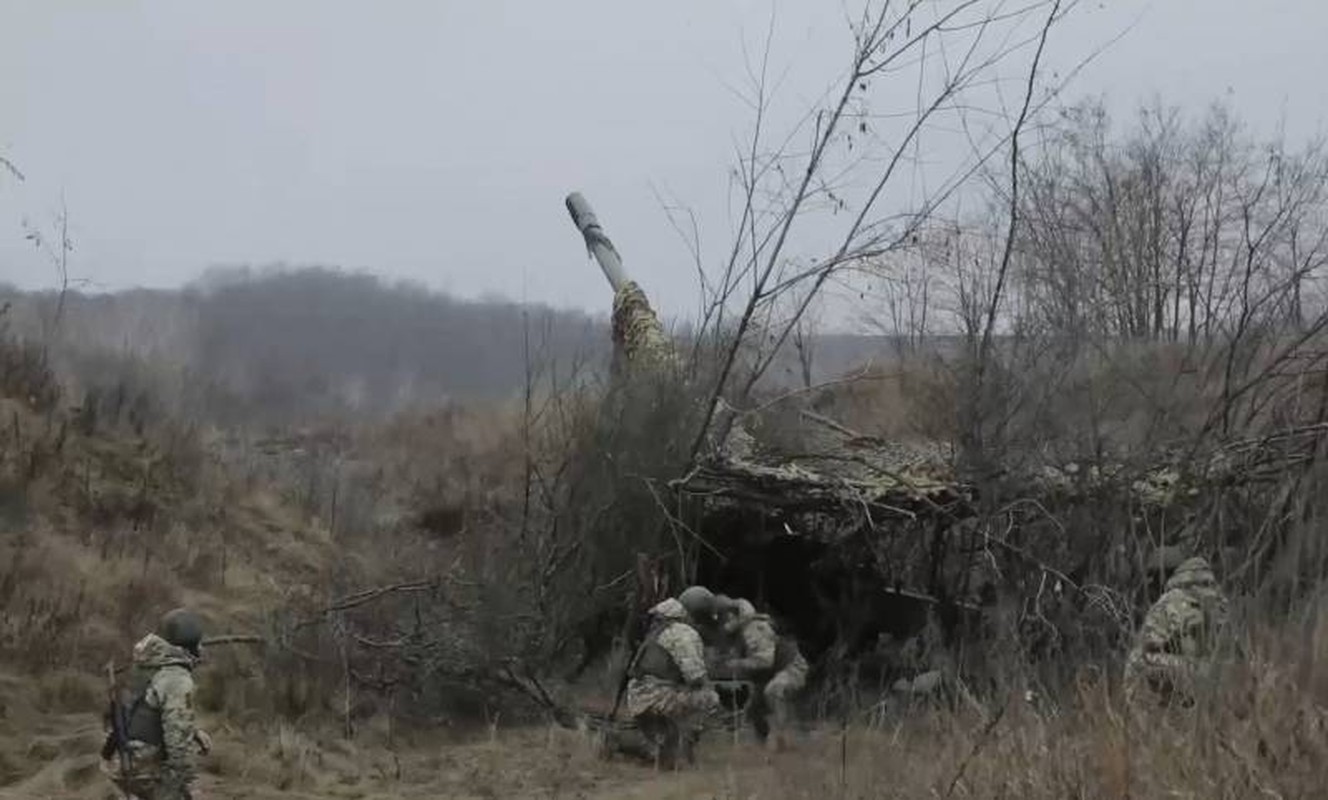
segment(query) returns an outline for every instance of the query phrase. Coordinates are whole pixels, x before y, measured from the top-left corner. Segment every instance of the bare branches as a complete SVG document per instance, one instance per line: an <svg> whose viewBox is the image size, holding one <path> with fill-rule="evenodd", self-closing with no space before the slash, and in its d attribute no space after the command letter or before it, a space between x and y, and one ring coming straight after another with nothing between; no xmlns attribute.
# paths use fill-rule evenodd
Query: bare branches
<svg viewBox="0 0 1328 800"><path fill-rule="evenodd" d="M1032 89L1049 28L1063 14L1060 1L1040 0L1017 9L972 0L951 4L924 23L917 18L926 4L915 0L903 6L889 3L867 7L852 27L853 47L847 71L826 104L804 118L812 142L798 153L785 142L766 154L761 146L767 120L765 74L768 52L756 81L756 129L735 171L744 193L737 233L721 278L708 284L717 287L708 320L725 335L717 362L717 375L700 430L696 433L690 452L695 460L710 433L721 398L730 392L741 406L791 336L796 337L809 308L836 273L912 241L925 221L962 183L949 181L907 213L884 209L883 201L901 166L917 156L919 142L941 111L966 107L963 92L982 85L998 63L1027 44L1037 44L1024 110L1016 124L1022 128L1033 109ZM866 108L871 82L891 79L904 70L916 70L917 105L908 124L889 143L874 127L891 119ZM852 210L828 255L811 260L811 266L787 274L795 259L791 251L795 223L823 205L832 215ZM1043 9L1049 9L1036 37L1019 42L1013 32L1026 18ZM745 294L729 331L723 324L726 306L745 283ZM807 287L792 303L786 318L777 318L781 297L805 281ZM952 36L964 39L953 64L947 59L944 41ZM995 29L1008 28L1003 38Z"/></svg>
<svg viewBox="0 0 1328 800"><path fill-rule="evenodd" d="M989 355L991 340L997 314L1003 295L1014 247L1019 217L1019 185L1018 181L1020 160L1019 135L1028 118L1029 110L1033 97L1037 72L1050 28L1060 8L1061 0L1056 0L1039 35L1038 46L1029 72L1022 106L1010 136L1010 176L1011 184L1008 232L982 334L978 357L978 370Z"/></svg>
<svg viewBox="0 0 1328 800"><path fill-rule="evenodd" d="M22 181L26 180L24 174L16 167L12 161L0 155L0 167L2 167L17 179L17 180Z"/></svg>
<svg viewBox="0 0 1328 800"><path fill-rule="evenodd" d="M296 628L319 624L329 615L355 608L393 594L435 591L442 583L437 579L404 582L362 590L334 601L319 612L319 616L296 623Z"/></svg>
<svg viewBox="0 0 1328 800"><path fill-rule="evenodd" d="M244 634L227 634L215 636L205 638L202 643L203 647L209 648L234 644L264 644L268 642L268 638L260 635Z"/></svg>

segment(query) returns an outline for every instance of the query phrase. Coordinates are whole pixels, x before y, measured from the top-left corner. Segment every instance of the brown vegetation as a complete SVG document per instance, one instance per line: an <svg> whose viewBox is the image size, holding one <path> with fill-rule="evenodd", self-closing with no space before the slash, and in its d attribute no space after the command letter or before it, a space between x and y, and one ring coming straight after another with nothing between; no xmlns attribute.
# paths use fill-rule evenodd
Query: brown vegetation
<svg viewBox="0 0 1328 800"><path fill-rule="evenodd" d="M849 207L821 177L837 164L867 83L947 26L916 30L885 12L861 20L843 99L817 122L810 155L763 152L759 129L739 172L748 238L732 251L685 358L605 379L602 363L567 356L570 323L493 308L478 311L316 271L215 286L169 326L199 340L166 354L90 350L83 336L0 334L0 798L101 795L94 761L102 674L168 605L198 607L217 635L200 677L199 710L218 740L206 783L216 796L1087 797L1313 797L1328 773L1328 630L1322 621L1328 476L1328 305L1317 282L1328 254L1328 161L1321 149L1253 143L1220 111L1192 126L1152 109L1122 138L1093 105L1070 109L1032 146L1022 126L1033 96L1036 57L1009 143L1009 172L993 178L987 214L940 224L931 200L898 232L875 205L898 159L861 157L885 165L832 253L803 270L782 249L796 216L822 198ZM696 771L662 776L598 757L593 733L547 728L550 707L606 705L643 608L694 579L757 600L802 640L815 668L803 704L808 730L795 752L774 761L719 731ZM1209 556L1242 613L1218 677L1191 708L1125 709L1118 696L1118 659L1156 590L1148 562L1166 547ZM822 285L848 271L885 285L881 324L900 348L884 364L814 387L809 309ZM415 384L440 393L449 376L421 368L441 348L450 364L482 360L451 333L489 330L522 360L470 376L517 390L501 402L416 404ZM943 692L910 706L887 687L926 668L944 672ZM791 391L762 380L791 342L805 386ZM984 69L964 64L946 78L933 110L951 102ZM1037 3L1038 53L1062 6ZM62 323L103 306L61 293ZM393 323L381 339L369 334L369 305ZM930 110L900 140L918 136Z"/></svg>

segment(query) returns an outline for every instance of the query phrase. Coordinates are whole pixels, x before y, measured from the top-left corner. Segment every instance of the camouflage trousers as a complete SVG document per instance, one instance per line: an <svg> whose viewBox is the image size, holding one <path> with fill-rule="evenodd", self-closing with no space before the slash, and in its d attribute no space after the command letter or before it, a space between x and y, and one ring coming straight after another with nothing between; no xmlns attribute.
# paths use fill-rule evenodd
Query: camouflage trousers
<svg viewBox="0 0 1328 800"><path fill-rule="evenodd" d="M140 800L180 800L176 798L171 798L159 790L161 778L159 747L141 742L135 741L129 743L129 760L132 767L126 772L117 758L101 761L101 771L118 790Z"/></svg>
<svg viewBox="0 0 1328 800"><path fill-rule="evenodd" d="M690 688L658 679L646 677L630 680L627 690L627 704L629 716L636 717L647 714L669 718L684 726L694 726L700 724L719 707L719 699L713 687Z"/></svg>
<svg viewBox="0 0 1328 800"><path fill-rule="evenodd" d="M648 756L661 766L673 767L680 756L689 761L694 760L694 747L704 729L719 709L719 698L713 687L689 688L658 679L646 677L629 681L627 693L627 706L629 715L636 723L647 744Z"/></svg>
<svg viewBox="0 0 1328 800"><path fill-rule="evenodd" d="M793 698L806 684L809 668L805 659L799 654L786 666L774 674L759 690L748 706L747 714L761 742L767 741L771 733L775 733L774 744L783 746L793 718L792 708Z"/></svg>
<svg viewBox="0 0 1328 800"><path fill-rule="evenodd" d="M1126 703L1156 703L1162 705L1177 703L1186 705L1192 702L1204 670L1201 660L1168 653L1147 653L1133 652L1127 657L1122 682Z"/></svg>

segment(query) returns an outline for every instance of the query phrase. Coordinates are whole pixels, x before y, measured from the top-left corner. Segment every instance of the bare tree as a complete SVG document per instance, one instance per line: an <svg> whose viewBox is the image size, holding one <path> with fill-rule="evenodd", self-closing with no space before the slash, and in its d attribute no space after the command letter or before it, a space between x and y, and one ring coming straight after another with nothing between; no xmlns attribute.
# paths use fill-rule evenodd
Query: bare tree
<svg viewBox="0 0 1328 800"><path fill-rule="evenodd" d="M705 416L692 446L693 455L702 449L721 398L728 395L740 406L797 327L808 307L832 278L859 265L912 244L927 221L978 169L1017 138L1017 132L1045 101L1034 99L1040 53L1050 30L1075 3L1035 2L1011 11L1005 4L967 0L939 9L916 0L906 3L869 4L853 22L850 64L825 103L809 111L783 140L770 141L768 50L759 68L752 70L753 132L733 174L738 192L737 235L719 274L706 280L712 294L700 329L710 334L718 372ZM969 127L971 156L915 203L895 204L889 190L915 156L920 139L934 134L942 117L966 122L972 114L970 93L1025 50L1034 50L1027 72L1027 99L1011 126L1000 132L988 125L983 137ZM905 115L874 112L875 85L889 87L904 79L916 81L915 106ZM828 249L799 263L794 249L798 225L817 215L831 232ZM790 314L776 314L780 299L796 289L802 297Z"/></svg>

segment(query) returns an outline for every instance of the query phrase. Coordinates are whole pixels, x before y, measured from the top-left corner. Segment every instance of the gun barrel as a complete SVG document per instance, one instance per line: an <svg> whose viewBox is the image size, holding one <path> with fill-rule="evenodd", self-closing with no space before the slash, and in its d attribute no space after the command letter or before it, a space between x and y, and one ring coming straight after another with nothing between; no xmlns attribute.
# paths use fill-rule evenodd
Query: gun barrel
<svg viewBox="0 0 1328 800"><path fill-rule="evenodd" d="M615 293L619 291L629 282L623 269L621 258L613 244L604 233L588 201L578 192L573 192L566 197L565 203L574 224L585 240L587 247L598 263Z"/></svg>

